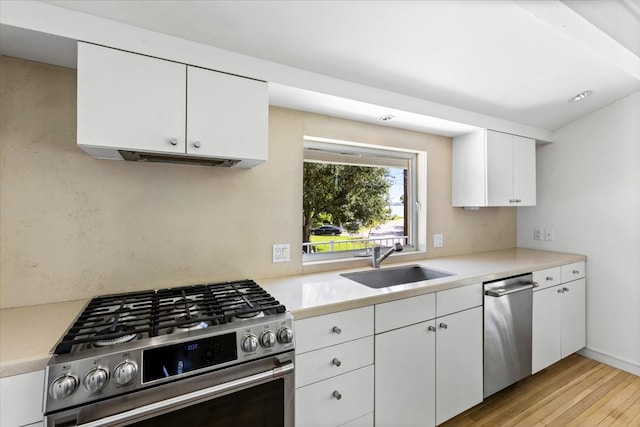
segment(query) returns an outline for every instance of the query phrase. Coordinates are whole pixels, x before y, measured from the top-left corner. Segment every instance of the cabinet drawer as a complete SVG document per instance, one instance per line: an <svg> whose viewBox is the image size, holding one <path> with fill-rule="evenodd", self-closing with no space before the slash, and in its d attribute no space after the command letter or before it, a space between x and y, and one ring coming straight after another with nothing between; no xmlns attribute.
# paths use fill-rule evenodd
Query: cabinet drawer
<svg viewBox="0 0 640 427"><path fill-rule="evenodd" d="M296 420L295 425L308 427L339 426L374 411L374 397L373 393L374 379L374 370L372 365L366 367L329 379L297 389L295 399Z"/></svg>
<svg viewBox="0 0 640 427"><path fill-rule="evenodd" d="M354 420L341 425L339 426L342 427L373 427L374 425L374 414L373 412L358 418Z"/></svg>
<svg viewBox="0 0 640 427"><path fill-rule="evenodd" d="M557 267L536 271L532 273L533 278L532 280L538 284L538 287L533 289L536 291L560 284L561 282L561 267Z"/></svg>
<svg viewBox="0 0 640 427"><path fill-rule="evenodd" d="M435 304L436 298L434 293L413 297L375 305L375 332L379 333L418 323L435 318Z"/></svg>
<svg viewBox="0 0 640 427"><path fill-rule="evenodd" d="M479 306L483 304L483 288L481 283L471 285L438 292L436 294L436 311L438 317L468 309L474 307Z"/></svg>
<svg viewBox="0 0 640 427"><path fill-rule="evenodd" d="M583 262L579 262L562 266L561 279L562 283L578 279L585 277L586 271L584 260Z"/></svg>
<svg viewBox="0 0 640 427"><path fill-rule="evenodd" d="M296 370L295 374L296 388L304 386L322 380L333 377L373 364L373 336L367 337L341 344L301 354L296 357Z"/></svg>
<svg viewBox="0 0 640 427"><path fill-rule="evenodd" d="M296 354L304 353L309 351L334 345L371 335L373 335L373 306L367 306L362 308L324 315L295 321L296 345Z"/></svg>

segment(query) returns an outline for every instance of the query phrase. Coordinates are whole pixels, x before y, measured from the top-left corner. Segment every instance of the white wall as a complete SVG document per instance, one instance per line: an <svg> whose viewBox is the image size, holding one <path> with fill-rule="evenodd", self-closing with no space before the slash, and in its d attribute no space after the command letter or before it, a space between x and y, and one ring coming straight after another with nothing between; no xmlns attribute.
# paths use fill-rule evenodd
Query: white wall
<svg viewBox="0 0 640 427"><path fill-rule="evenodd" d="M530 248L579 253L587 255L587 355L640 375L640 91L568 125L555 132L556 143L537 147L537 207L518 209L518 246ZM553 229L556 238L550 242L533 240L533 227Z"/></svg>

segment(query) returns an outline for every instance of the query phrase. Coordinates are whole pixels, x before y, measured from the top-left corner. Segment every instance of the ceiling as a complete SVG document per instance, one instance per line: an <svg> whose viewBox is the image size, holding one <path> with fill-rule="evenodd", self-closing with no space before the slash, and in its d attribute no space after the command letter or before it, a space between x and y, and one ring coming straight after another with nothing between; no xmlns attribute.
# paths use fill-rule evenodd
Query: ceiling
<svg viewBox="0 0 640 427"><path fill-rule="evenodd" d="M554 130L640 89L640 0L537 1L435 1L183 1L161 0L96 1L52 0L46 3L198 42L328 76L549 130ZM313 111L330 113L332 108L355 114L370 115L366 104L315 94L275 85L272 103ZM592 96L578 103L569 103L568 99L584 90L593 90Z"/></svg>

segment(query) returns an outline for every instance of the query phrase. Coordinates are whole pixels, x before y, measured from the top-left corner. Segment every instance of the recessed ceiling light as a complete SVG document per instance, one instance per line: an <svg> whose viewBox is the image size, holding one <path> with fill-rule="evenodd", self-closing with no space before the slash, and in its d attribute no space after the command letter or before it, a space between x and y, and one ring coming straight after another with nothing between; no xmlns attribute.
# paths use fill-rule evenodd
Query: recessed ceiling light
<svg viewBox="0 0 640 427"><path fill-rule="evenodd" d="M383 121L390 121L396 118L395 117L394 115L382 115L378 117L378 120Z"/></svg>
<svg viewBox="0 0 640 427"><path fill-rule="evenodd" d="M578 102L586 98L592 94L593 94L593 91L587 90L589 91L585 91L578 94L568 100L570 102Z"/></svg>

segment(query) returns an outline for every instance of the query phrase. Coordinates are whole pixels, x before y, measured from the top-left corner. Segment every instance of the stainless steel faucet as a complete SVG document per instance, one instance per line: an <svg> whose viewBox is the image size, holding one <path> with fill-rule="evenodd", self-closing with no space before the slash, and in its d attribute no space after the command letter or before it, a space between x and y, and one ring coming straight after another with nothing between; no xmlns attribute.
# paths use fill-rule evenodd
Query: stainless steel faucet
<svg viewBox="0 0 640 427"><path fill-rule="evenodd" d="M394 252L400 252L403 248L401 243L396 243L393 247L389 248L384 254L380 255L381 251L381 246L373 246L372 264L374 268L379 268L382 261L383 261L388 257Z"/></svg>

